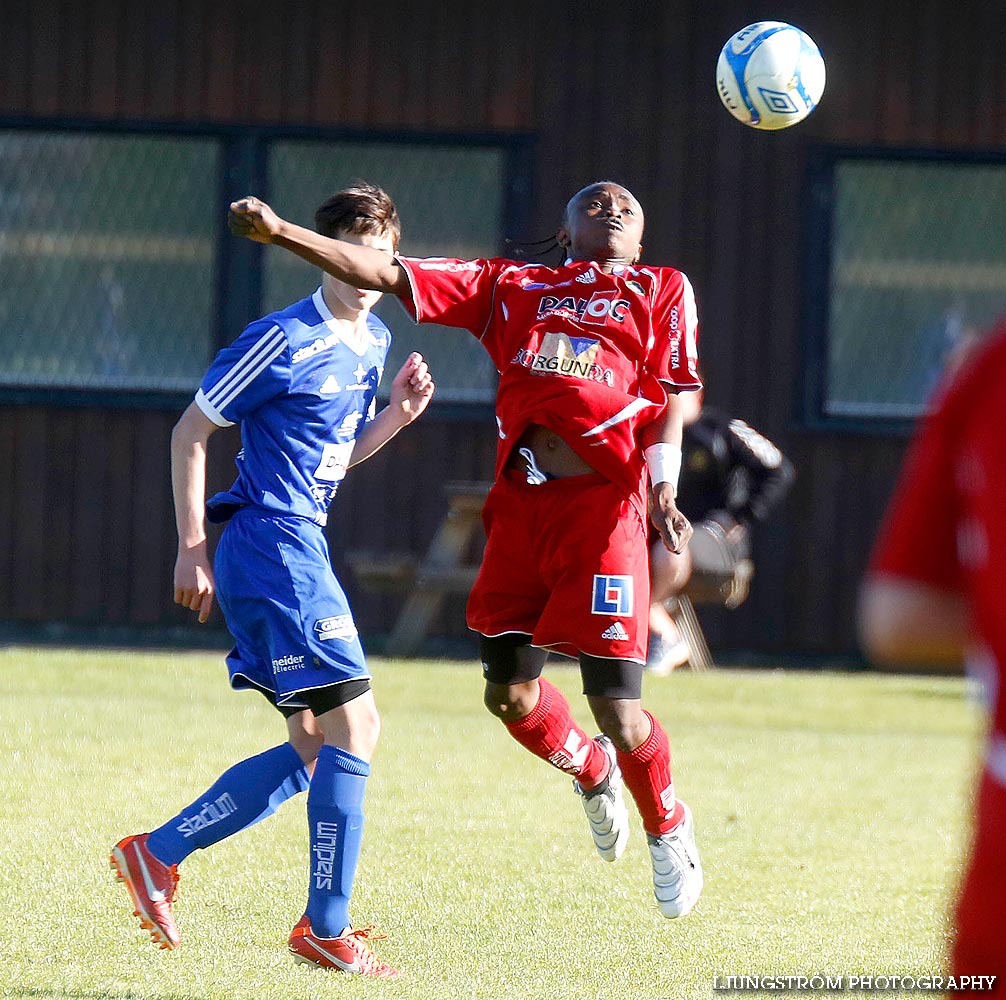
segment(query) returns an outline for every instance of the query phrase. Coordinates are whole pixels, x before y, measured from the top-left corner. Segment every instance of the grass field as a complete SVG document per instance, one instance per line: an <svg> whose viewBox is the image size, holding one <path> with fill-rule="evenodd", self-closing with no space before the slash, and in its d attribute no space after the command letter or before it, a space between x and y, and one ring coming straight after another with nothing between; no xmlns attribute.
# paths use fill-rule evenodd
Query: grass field
<svg viewBox="0 0 1006 1000"><path fill-rule="evenodd" d="M625 856L614 866L598 860L569 781L524 753L481 708L481 681L475 663L375 661L376 689L385 727L368 790L367 831L353 908L357 922L375 922L388 936L377 948L406 974L397 981L363 980L292 965L285 938L304 908L306 888L306 826L303 795L269 820L184 862L176 911L184 943L177 952L159 952L140 929L106 862L113 841L158 824L199 794L231 762L281 741L282 721L259 696L229 692L220 655L11 648L0 652L0 731L4 763L0 777L0 996L46 1000L285 1000L289 998L353 997L678 1000L713 997L713 977L746 974L933 974L941 969L947 903L958 875L980 721L961 680L859 674L726 670L649 679L645 699L672 735L679 793L692 805L708 883L699 907L686 920L664 921L652 900L648 855L637 822ZM573 670L549 667L583 724L590 725Z"/></svg>

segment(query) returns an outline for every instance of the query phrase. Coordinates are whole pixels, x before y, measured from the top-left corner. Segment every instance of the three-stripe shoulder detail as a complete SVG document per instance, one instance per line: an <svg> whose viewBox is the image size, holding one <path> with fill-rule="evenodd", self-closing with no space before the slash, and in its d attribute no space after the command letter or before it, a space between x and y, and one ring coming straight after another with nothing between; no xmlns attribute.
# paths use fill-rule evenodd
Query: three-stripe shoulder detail
<svg viewBox="0 0 1006 1000"><path fill-rule="evenodd" d="M275 325L266 333L204 394L206 399L215 410L222 412L239 394L248 385L282 353L287 343L286 335L280 326Z"/></svg>

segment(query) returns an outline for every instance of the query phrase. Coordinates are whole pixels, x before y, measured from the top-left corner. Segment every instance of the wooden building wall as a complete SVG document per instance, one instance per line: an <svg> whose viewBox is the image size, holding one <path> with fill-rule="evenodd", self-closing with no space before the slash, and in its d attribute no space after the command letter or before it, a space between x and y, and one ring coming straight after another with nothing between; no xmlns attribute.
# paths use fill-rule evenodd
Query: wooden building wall
<svg viewBox="0 0 1006 1000"><path fill-rule="evenodd" d="M801 382L801 262L808 146L814 142L995 150L1006 146L1006 7L1002 4L920 0L850 0L835 4L779 0L770 15L805 26L825 52L830 82L820 109L801 127L769 136L739 127L720 107L712 78L719 47L733 31L765 14L763 5L737 0L667 0L619 4L422 2L163 0L7 0L0 8L0 116L339 126L384 130L519 131L535 135L532 214L543 234L553 229L566 197L584 183L606 176L625 181L647 211L646 258L685 269L699 294L708 399L742 416L777 441L793 459L800 478L785 507L758 536L758 573L751 599L742 609L706 619L715 646L780 652L839 653L852 651L854 590L905 444L903 438L806 429L797 417ZM0 622L177 627L185 618L170 606L170 572L175 550L166 454L174 412L1 405L0 427ZM438 417L436 410L348 481L333 518L332 541L363 530L368 547L423 549L442 510L440 482L487 476L491 470L492 427ZM354 593L362 628L381 632L396 608L392 598ZM461 610L454 604L438 628L463 636ZM219 482L229 477L227 442L217 449ZM387 514L368 528L361 512L378 508Z"/></svg>

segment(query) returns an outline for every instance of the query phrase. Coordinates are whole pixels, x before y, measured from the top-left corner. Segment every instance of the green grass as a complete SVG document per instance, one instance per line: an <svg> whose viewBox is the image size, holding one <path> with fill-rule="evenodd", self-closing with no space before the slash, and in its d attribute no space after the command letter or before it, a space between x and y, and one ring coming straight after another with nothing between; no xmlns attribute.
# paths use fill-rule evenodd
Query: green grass
<svg viewBox="0 0 1006 1000"><path fill-rule="evenodd" d="M368 789L367 834L352 908L357 922L374 922L388 935L379 953L406 972L397 982L371 981L295 967L286 952L285 940L306 899L306 820L302 795L269 820L184 862L176 912L185 943L177 952L159 952L140 929L106 863L111 844L125 834L150 829L197 796L229 763L282 741L282 721L260 697L230 692L220 655L11 648L0 653L0 996L44 1000L284 1000L288 998L355 997L674 1000L714 997L713 976L748 974L931 974L941 970L948 903L958 876L980 722L960 679L766 670L676 674L648 680L645 700L672 735L678 791L693 807L708 883L698 908L686 920L664 921L652 900L648 855L638 826L620 863L607 866L594 855L582 812L567 779L525 754L482 708L477 664L375 661L376 691L385 726ZM573 669L549 667L584 726L591 726Z"/></svg>

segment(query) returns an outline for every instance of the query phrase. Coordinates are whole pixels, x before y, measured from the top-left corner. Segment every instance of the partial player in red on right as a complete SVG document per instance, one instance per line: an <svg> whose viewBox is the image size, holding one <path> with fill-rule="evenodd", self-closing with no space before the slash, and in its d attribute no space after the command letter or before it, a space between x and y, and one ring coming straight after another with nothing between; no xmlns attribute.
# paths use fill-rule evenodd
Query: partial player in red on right
<svg viewBox="0 0 1006 1000"><path fill-rule="evenodd" d="M1006 322L1000 322L945 380L937 394L934 407L916 433L870 565L861 596L859 622L864 648L875 661L894 665L951 664L965 658L969 672L981 681L989 714L989 725L977 798L972 848L955 913L952 971L955 976L998 976L992 992L957 991L952 996L1006 997L1006 681L1006 488Z"/></svg>

